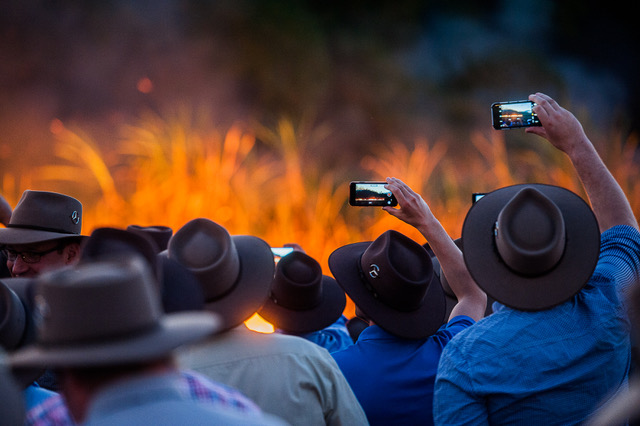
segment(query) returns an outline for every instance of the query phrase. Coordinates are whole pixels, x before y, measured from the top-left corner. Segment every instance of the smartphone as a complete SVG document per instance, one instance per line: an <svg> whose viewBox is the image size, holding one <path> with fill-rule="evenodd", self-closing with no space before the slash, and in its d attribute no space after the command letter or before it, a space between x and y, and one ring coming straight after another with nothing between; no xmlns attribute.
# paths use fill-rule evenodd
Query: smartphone
<svg viewBox="0 0 640 426"><path fill-rule="evenodd" d="M528 100L520 101L496 102L491 105L492 122L494 129L500 130L507 129L520 128L534 126L541 126L539 119L532 109L535 103Z"/></svg>
<svg viewBox="0 0 640 426"><path fill-rule="evenodd" d="M352 206L396 206L398 203L395 197L391 191L385 188L386 182L360 181L351 181L350 185L349 204Z"/></svg>
<svg viewBox="0 0 640 426"><path fill-rule="evenodd" d="M472 193L472 203L474 203L476 202L483 197L487 193Z"/></svg>
<svg viewBox="0 0 640 426"><path fill-rule="evenodd" d="M272 247L271 250L274 256L274 257L278 257L280 258L285 256L289 254L294 251L294 247Z"/></svg>

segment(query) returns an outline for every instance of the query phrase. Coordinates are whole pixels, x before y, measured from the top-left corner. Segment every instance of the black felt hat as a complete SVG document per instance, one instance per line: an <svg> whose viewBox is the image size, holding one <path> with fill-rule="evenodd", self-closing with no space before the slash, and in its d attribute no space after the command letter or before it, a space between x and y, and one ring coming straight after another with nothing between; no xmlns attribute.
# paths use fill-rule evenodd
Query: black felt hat
<svg viewBox="0 0 640 426"><path fill-rule="evenodd" d="M339 284L364 314L382 328L390 333L404 338L419 339L433 335L443 323L446 309L444 293L438 278L434 273L432 260L424 247L399 232L391 230L385 232L372 242L364 242L347 245L336 250L329 256L329 265L332 273Z"/></svg>
<svg viewBox="0 0 640 426"><path fill-rule="evenodd" d="M596 218L588 204L578 195L564 188L541 184L521 184L498 189L486 195L471 207L463 225L462 240L465 263L476 282L490 297L512 308L523 310L541 310L549 308L568 300L581 290L593 273L599 256L600 234Z"/></svg>
<svg viewBox="0 0 640 426"><path fill-rule="evenodd" d="M322 274L321 266L315 259L300 251L294 251L281 259L277 264L275 276L269 298L258 313L276 327L290 333L305 333L319 330L332 324L339 319L346 305L346 297L344 292L334 279Z"/></svg>

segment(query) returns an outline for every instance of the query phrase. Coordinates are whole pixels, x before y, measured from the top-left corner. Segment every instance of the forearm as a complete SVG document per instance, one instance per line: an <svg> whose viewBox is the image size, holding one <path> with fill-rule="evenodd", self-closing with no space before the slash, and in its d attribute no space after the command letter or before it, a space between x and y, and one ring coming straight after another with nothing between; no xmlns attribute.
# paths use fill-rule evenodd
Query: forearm
<svg viewBox="0 0 640 426"><path fill-rule="evenodd" d="M638 224L627 198L622 189L602 160L591 142L584 135L571 151L567 152L582 183L588 196L592 208L598 221L601 233L616 225L629 225L638 229Z"/></svg>
<svg viewBox="0 0 640 426"><path fill-rule="evenodd" d="M465 264L462 252L436 219L432 218L429 222L424 223L417 228L427 240L438 260L450 286L458 301L451 314L449 319L459 315L466 315L477 321L483 317L486 307L487 296L477 285L471 276Z"/></svg>

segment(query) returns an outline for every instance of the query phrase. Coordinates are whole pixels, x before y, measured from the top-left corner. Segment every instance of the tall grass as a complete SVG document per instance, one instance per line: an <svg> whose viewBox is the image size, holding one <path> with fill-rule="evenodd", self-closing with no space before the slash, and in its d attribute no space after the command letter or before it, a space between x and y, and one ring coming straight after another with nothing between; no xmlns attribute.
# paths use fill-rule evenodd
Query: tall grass
<svg viewBox="0 0 640 426"><path fill-rule="evenodd" d="M348 206L348 183L340 179L349 173L343 170L321 170L312 157L328 129L301 129L289 120L282 120L272 129L258 125L251 126L235 125L223 131L206 124L206 120L195 112L184 109L165 117L151 113L121 130L122 137L114 150L107 152L79 129L67 128L62 122L53 122L52 131L57 137L55 161L16 176L4 173L2 190L5 194L19 193L35 182L52 189L79 196L84 205L84 232L89 233L97 226L166 225L176 230L193 218L206 217L226 227L231 234L251 234L261 237L274 247L296 242L321 263L325 274L330 274L327 262L331 251L345 244L372 240L387 229L396 229L423 243L424 239L417 231L377 208L357 208ZM413 142L394 141L375 147L365 155L359 167L367 178L380 179L390 176L401 178L423 196L453 238L459 237L465 214L470 206L472 192L483 192L514 183L533 181L561 185L583 195L578 179L564 155L554 150L510 150L505 141L505 133L494 131L489 133L475 132L470 138L472 148L463 161L449 153L450 145L446 140L432 142L420 137ZM613 135L602 155L629 198L637 217L640 212L640 180L638 162L638 140L635 136L625 139Z"/></svg>

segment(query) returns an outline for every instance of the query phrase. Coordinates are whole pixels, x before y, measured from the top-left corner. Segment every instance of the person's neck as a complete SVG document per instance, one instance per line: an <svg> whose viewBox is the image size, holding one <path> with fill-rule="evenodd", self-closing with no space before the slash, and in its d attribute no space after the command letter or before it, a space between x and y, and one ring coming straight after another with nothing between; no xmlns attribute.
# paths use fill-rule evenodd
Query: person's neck
<svg viewBox="0 0 640 426"><path fill-rule="evenodd" d="M68 410L76 423L79 424L83 423L86 419L88 408L98 393L107 387L115 383L142 376L147 376L159 374L165 374L176 370L174 363L168 359L163 359L150 362L142 366L138 369L110 375L109 378L101 380L83 380L82 373L72 369L64 370L59 373L61 392L65 399Z"/></svg>

